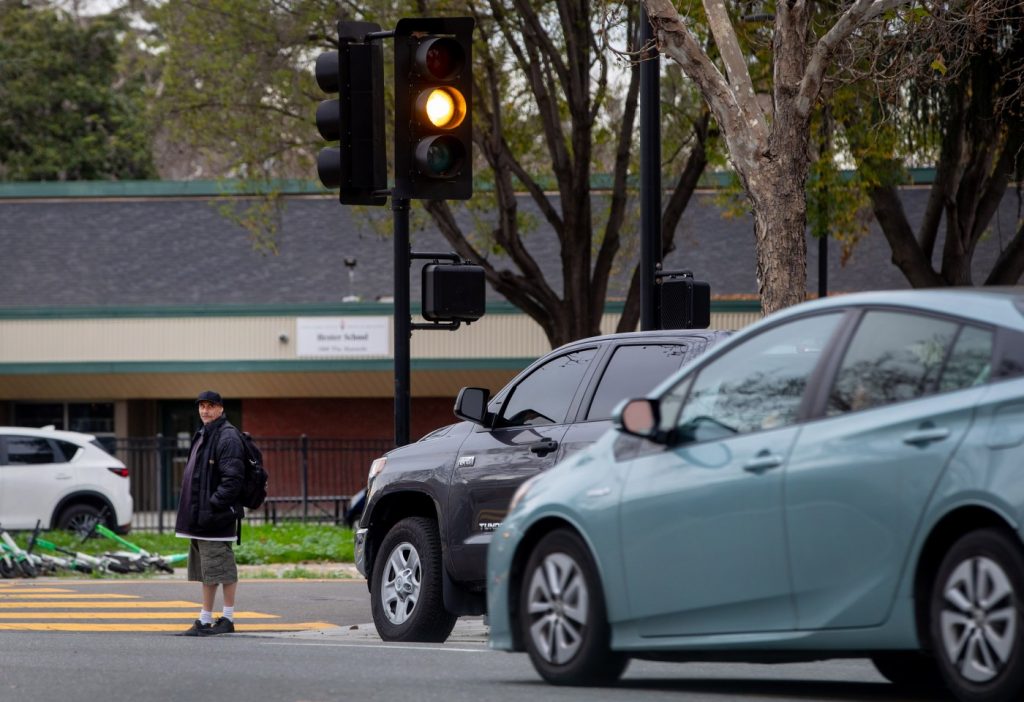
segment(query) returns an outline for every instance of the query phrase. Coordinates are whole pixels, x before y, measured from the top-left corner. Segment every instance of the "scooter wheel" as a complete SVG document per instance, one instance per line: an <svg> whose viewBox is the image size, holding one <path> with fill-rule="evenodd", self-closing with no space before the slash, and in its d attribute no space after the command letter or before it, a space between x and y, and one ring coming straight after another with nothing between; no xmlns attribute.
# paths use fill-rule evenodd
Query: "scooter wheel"
<svg viewBox="0 0 1024 702"><path fill-rule="evenodd" d="M0 577L7 579L14 578L16 575L16 569L13 563L3 557L0 561Z"/></svg>
<svg viewBox="0 0 1024 702"><path fill-rule="evenodd" d="M38 572L33 564L26 560L17 562L23 576L27 578L34 578L38 577Z"/></svg>

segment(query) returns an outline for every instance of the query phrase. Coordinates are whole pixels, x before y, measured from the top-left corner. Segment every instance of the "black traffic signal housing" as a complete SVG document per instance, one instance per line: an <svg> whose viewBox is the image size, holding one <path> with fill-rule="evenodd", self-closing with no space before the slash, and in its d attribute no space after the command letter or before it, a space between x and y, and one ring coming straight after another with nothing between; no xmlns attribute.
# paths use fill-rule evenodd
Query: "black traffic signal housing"
<svg viewBox="0 0 1024 702"><path fill-rule="evenodd" d="M454 18L403 18L398 21L395 31L395 178L394 197L406 199L469 199L472 195L472 33L475 19L469 17Z"/></svg>
<svg viewBox="0 0 1024 702"><path fill-rule="evenodd" d="M479 319L484 315L486 291L484 269L480 266L465 263L461 264L429 263L422 268L422 280L421 313L424 319L433 322L457 322L470 323Z"/></svg>
<svg viewBox="0 0 1024 702"><path fill-rule="evenodd" d="M365 42L366 34L380 31L380 25L367 22L338 21L339 50L323 53L317 58L315 72L317 84L326 94L338 93L338 98L322 101L316 111L316 123L321 136L328 141L339 141L339 146L325 148L318 154L317 169L320 180L327 188L339 188L339 202L351 205L386 205L387 167L384 124L383 51L379 41Z"/></svg>
<svg viewBox="0 0 1024 702"><path fill-rule="evenodd" d="M657 284L658 329L707 329L710 325L710 286L707 282L695 280L691 271L680 271L676 272L656 272Z"/></svg>

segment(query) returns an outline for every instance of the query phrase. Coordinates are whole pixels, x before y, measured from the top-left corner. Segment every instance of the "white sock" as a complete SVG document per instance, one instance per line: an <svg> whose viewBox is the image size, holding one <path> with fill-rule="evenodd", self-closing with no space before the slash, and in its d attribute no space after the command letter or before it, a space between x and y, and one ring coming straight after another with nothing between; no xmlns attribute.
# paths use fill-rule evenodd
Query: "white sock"
<svg viewBox="0 0 1024 702"><path fill-rule="evenodd" d="M213 620L211 611L206 610L202 609L199 617L201 624L212 624Z"/></svg>
<svg viewBox="0 0 1024 702"><path fill-rule="evenodd" d="M234 607L223 606L222 617L227 619L233 621L234 611Z"/></svg>

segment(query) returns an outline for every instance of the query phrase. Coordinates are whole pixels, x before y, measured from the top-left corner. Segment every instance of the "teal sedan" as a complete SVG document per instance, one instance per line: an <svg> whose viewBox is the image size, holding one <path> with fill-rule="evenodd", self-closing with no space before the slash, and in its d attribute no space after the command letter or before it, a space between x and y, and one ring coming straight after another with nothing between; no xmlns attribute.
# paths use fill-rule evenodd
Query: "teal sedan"
<svg viewBox="0 0 1024 702"><path fill-rule="evenodd" d="M868 656L887 680L910 687L946 685L961 701L1024 700L1024 288L909 291L856 294L805 303L771 315L684 367L645 398L626 401L616 411L616 427L588 449L521 485L488 550L488 596L491 647L528 653L539 675L553 684L586 685L614 683L631 658L663 660L805 661Z"/></svg>

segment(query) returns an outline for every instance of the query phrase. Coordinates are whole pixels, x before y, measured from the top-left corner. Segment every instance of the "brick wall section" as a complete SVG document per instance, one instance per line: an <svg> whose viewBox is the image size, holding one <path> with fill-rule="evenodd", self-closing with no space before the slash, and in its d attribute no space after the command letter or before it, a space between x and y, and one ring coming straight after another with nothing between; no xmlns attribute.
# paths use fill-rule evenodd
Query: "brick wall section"
<svg viewBox="0 0 1024 702"><path fill-rule="evenodd" d="M375 439L394 439L394 404L391 398L340 399L322 398L303 399L244 399L242 408L243 428L256 437L297 437L305 434L311 438ZM452 411L454 398L414 398L411 403L410 440L416 440L433 429L457 421Z"/></svg>

